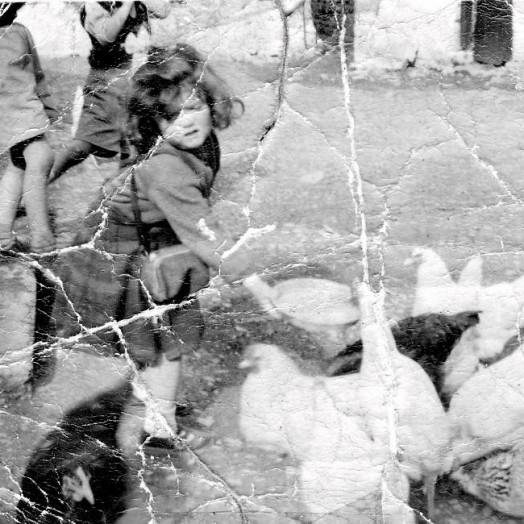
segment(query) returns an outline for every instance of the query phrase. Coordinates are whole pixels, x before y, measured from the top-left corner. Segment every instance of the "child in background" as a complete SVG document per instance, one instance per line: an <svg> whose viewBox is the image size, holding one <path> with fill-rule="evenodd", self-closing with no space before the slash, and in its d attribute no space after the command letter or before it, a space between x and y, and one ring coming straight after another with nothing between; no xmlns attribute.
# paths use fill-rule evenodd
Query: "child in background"
<svg viewBox="0 0 524 524"><path fill-rule="evenodd" d="M61 263L66 294L76 312L80 312L82 327L93 327L134 317L134 321L122 326L123 339L113 338L107 341L125 349L138 365L140 378L135 389L138 400L148 400L140 386L141 381L151 398L146 403L146 414L142 439L150 449L176 449L181 445L172 433L177 430L176 401L183 353L197 350L201 339L203 326L198 300L191 296L194 273L190 271L179 292L164 303L178 305L155 319L135 316L153 307L140 280L140 235L137 226L137 208L150 238L152 252L163 247L182 245L190 249L205 271L203 279L199 271L199 287L207 284L209 267L231 282L248 268L249 258L237 251L225 259L220 255L234 244L212 217L209 197L220 163L220 148L214 129L225 129L232 123L236 106L243 108L201 55L190 46L180 44L171 49L152 49L145 64L134 75L129 109L132 140L142 160L121 178L125 182L117 198L110 199L104 211L96 201L86 222L86 230L78 235L76 243L82 244L92 240L92 230L97 232L95 243L66 254ZM194 428L182 435L194 449L203 443L202 435ZM109 182L114 188L117 179Z"/></svg>
<svg viewBox="0 0 524 524"><path fill-rule="evenodd" d="M110 158L119 154L126 156L125 133L127 118L125 94L128 87L132 57L125 49L125 42L129 34L138 32L143 25L149 28L149 14L165 19L171 10L167 0L146 0L142 2L125 1L121 2L87 2L81 12L81 21L92 42L92 47L88 60L91 68L84 87L84 98L82 111L77 131L74 139L58 156L51 172L50 182L56 180L69 169L83 161L91 154L106 158Z"/></svg>
<svg viewBox="0 0 524 524"><path fill-rule="evenodd" d="M41 253L52 251L55 247L55 239L50 226L47 203L46 180L53 163L54 154L46 139L44 134L50 123L58 117L57 110L50 104L50 98L45 86L44 77L34 43L30 33L26 27L14 21L18 11L26 2L1 2L0 10L0 153L9 151L8 166L0 182L0 249L12 249L17 241L12 231L17 209L23 196L31 232L30 248L32 252Z"/></svg>

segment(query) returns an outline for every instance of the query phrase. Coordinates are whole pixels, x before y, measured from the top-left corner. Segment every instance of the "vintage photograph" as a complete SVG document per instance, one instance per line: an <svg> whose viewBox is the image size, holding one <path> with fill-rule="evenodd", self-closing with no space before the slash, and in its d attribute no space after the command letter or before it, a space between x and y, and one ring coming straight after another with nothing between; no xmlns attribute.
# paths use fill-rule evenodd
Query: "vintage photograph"
<svg viewBox="0 0 524 524"><path fill-rule="evenodd" d="M524 147L524 0L32 0L0 3L0 524L343 524L515 524L524 522Z"/></svg>

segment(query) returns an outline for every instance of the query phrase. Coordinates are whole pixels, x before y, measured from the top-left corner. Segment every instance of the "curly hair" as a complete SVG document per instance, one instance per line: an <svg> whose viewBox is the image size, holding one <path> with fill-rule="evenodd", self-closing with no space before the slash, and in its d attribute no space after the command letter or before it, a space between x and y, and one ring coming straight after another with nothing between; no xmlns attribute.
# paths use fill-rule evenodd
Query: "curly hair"
<svg viewBox="0 0 524 524"><path fill-rule="evenodd" d="M17 16L18 11L24 6L26 2L0 2L0 27L4 27L12 24Z"/></svg>
<svg viewBox="0 0 524 524"><path fill-rule="evenodd" d="M214 71L199 52L188 44L178 44L170 48L154 47L149 51L147 61L134 74L131 85L131 95L128 103L130 139L140 154L145 154L155 143L161 132L158 126L159 119L170 120L177 117L183 107L183 103L187 94L193 94L210 107L213 128L224 129L230 126L234 118L242 114L244 107L242 102L231 94L227 85Z"/></svg>

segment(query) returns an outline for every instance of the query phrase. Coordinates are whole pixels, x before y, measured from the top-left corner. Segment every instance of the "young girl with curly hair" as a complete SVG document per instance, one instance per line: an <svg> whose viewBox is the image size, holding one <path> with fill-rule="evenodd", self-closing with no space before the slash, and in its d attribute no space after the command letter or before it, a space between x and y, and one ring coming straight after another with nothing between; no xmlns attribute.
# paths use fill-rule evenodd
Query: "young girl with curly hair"
<svg viewBox="0 0 524 524"><path fill-rule="evenodd" d="M177 388L181 371L181 357L184 352L197 349L202 335L203 325L198 302L190 293L208 283L208 269L218 271L227 280L234 280L247 269L248 259L236 252L226 259L221 255L234 244L213 217L209 199L211 190L220 165L220 149L215 130L230 127L236 112L244 107L232 97L226 85L196 50L188 45L178 45L173 48L151 50L147 62L134 74L129 110L133 140L139 155L138 163L112 183L113 196L94 205L84 231L77 239L78 244L90 243L68 254L63 262L62 282L67 284L66 294L75 308L79 325L89 328L122 320L120 339L109 326L104 335L113 334L113 341L138 364L140 380L136 382L137 396L143 400L148 397L142 442L153 448L173 449L181 444L175 436L177 421L175 416ZM174 306L159 317L135 317L153 306L139 278L140 260L140 240L133 200L134 190L142 222L148 232L151 252L166 246L183 245L195 255L200 267L189 272L180 291L162 304ZM193 431L194 440L188 443L196 447L202 442ZM114 186L123 182L116 192Z"/></svg>

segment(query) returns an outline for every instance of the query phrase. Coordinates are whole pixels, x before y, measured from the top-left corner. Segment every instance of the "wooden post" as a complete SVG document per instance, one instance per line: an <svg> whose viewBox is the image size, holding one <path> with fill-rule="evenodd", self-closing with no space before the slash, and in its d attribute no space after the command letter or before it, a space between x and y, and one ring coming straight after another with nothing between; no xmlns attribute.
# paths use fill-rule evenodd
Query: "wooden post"
<svg viewBox="0 0 524 524"><path fill-rule="evenodd" d="M475 9L474 0L461 0L460 19L460 42L462 50L472 50L474 41L473 40Z"/></svg>
<svg viewBox="0 0 524 524"><path fill-rule="evenodd" d="M474 36L474 57L477 62L498 66L503 65L512 58L513 18L512 0L477 0L476 18Z"/></svg>

